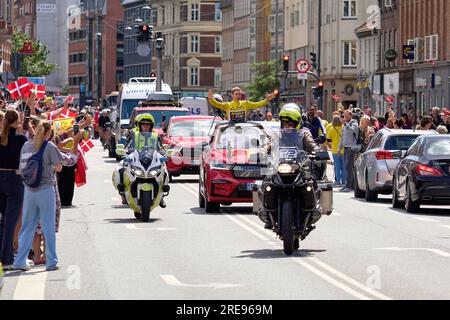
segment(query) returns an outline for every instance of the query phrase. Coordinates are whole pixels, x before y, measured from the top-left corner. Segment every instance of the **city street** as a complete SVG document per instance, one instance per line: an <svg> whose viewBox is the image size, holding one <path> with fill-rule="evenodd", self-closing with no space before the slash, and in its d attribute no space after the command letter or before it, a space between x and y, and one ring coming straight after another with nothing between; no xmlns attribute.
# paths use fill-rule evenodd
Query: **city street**
<svg viewBox="0 0 450 320"><path fill-rule="evenodd" d="M57 243L61 270L47 273L41 266L28 272L10 272L5 275L6 280L1 299L137 299L195 299L263 299L310 299L379 300L402 299L449 299L450 268L450 207L425 207L420 214L408 214L404 211L391 209L390 197L382 196L378 203L367 203L363 200L355 200L352 193L334 193L334 213L330 216L324 216L307 239L300 243L300 251L291 257L286 257L282 251L282 244L251 211L251 205L223 207L221 214L207 214L198 207L198 181L195 176L183 176L174 180L170 196L166 198L167 209L158 208L151 214L151 223L141 223L134 218L132 210L121 204L120 197L111 184L111 174L117 163L103 152L99 142L95 141L96 147L86 155L88 166L88 184L75 191L74 208L63 209Z"/></svg>

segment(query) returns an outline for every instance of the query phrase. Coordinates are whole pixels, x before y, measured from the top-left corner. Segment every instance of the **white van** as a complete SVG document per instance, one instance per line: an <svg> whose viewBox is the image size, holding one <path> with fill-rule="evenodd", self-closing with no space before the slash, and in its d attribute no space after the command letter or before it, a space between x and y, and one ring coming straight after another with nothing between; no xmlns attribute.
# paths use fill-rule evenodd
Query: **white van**
<svg viewBox="0 0 450 320"><path fill-rule="evenodd" d="M209 101L205 98L201 97L183 97L179 99L183 106L189 109L191 114L194 115L209 115L208 102Z"/></svg>

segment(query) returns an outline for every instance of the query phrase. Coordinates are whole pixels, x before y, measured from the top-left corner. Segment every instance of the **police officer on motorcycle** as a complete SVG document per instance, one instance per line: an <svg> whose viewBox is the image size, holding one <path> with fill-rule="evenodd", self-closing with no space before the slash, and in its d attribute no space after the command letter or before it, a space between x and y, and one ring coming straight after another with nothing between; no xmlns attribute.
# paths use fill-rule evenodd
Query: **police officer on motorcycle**
<svg viewBox="0 0 450 320"><path fill-rule="evenodd" d="M289 103L283 106L279 114L279 118L281 123L281 135L283 132L289 132L290 130L297 130L297 140L296 144L298 150L302 150L308 153L318 152L320 151L320 147L314 140L310 130L307 128L302 127L302 117L300 109L295 103ZM270 155L271 150L276 150L280 147L277 145L282 140L281 137L271 137L268 146L264 147ZM313 225L321 218L321 214L318 210L314 210L309 225ZM274 227L268 218L265 227L267 229L271 229ZM322 178L321 173L317 172L311 176L313 176L315 180Z"/></svg>
<svg viewBox="0 0 450 320"><path fill-rule="evenodd" d="M156 151L160 153L161 155L165 155L165 151L162 147L161 139L157 133L153 131L155 123L154 117L150 113L145 113L136 117L135 123L136 127L131 130L129 138L126 145L127 153L130 154L134 152L135 150L140 151L146 146L151 145L155 146ZM120 176L120 183L118 187L120 193L123 198L124 196L123 174L125 169L124 167L119 170ZM160 205L161 208L165 208L166 204L163 198L161 198ZM168 185L168 179L164 178L165 185ZM151 133L151 136L140 134L142 133ZM166 178L168 176L167 171L165 174Z"/></svg>

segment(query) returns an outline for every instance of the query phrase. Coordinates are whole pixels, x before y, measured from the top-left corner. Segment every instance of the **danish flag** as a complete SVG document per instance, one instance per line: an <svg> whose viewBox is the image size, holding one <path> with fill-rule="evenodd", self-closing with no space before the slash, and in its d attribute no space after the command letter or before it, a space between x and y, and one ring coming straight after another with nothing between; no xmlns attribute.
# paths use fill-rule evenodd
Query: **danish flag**
<svg viewBox="0 0 450 320"><path fill-rule="evenodd" d="M34 93L38 99L42 99L45 98L45 85L41 85L30 83L31 91L31 93Z"/></svg>
<svg viewBox="0 0 450 320"><path fill-rule="evenodd" d="M31 90L30 85L27 78L21 78L16 81L8 85L7 87L9 91L12 98L14 99L18 99L22 97L26 97L27 95L30 91Z"/></svg>
<svg viewBox="0 0 450 320"><path fill-rule="evenodd" d="M77 114L74 112L70 111L70 109L66 108L64 108L60 114L60 117L63 118L77 118Z"/></svg>
<svg viewBox="0 0 450 320"><path fill-rule="evenodd" d="M94 146L94 145L90 138L89 138L85 140L84 139L80 141L80 146L83 152L86 153L91 150Z"/></svg>
<svg viewBox="0 0 450 320"><path fill-rule="evenodd" d="M68 96L67 96L63 103L65 104L66 102L70 104L71 103L73 103L74 99L74 97L70 95Z"/></svg>

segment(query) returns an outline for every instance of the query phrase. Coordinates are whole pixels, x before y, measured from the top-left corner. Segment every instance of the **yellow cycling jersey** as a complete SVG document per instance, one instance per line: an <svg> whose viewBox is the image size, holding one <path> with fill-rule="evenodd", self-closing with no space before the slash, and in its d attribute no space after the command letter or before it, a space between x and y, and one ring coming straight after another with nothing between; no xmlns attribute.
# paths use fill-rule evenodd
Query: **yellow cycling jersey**
<svg viewBox="0 0 450 320"><path fill-rule="evenodd" d="M254 109L258 109L267 105L269 101L266 99L258 102L242 101L236 101L226 102L220 103L213 99L209 99L209 102L215 107L219 109L224 110L226 114L225 117L226 120L236 121L241 120L245 120L247 111Z"/></svg>

